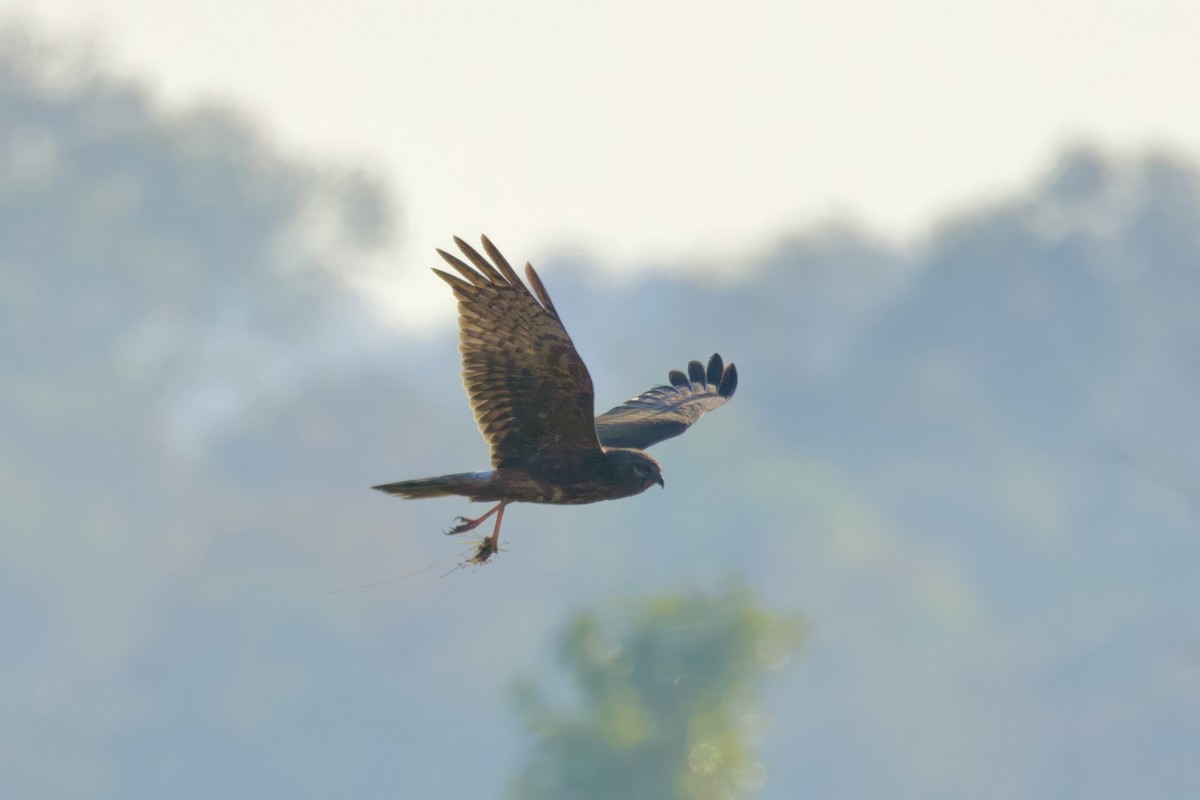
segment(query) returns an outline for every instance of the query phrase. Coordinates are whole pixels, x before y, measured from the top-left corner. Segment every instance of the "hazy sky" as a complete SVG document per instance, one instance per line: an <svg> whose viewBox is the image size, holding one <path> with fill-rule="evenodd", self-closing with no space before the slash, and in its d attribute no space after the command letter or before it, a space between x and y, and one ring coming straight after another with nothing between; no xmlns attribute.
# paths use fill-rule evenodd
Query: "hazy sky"
<svg viewBox="0 0 1200 800"><path fill-rule="evenodd" d="M911 0L904 2L820 2L664 3L616 0L594 6L556 2L375 2L297 3L290 0L209 0L203 4L152 0L0 0L0 7L43 22L50 31L94 34L115 63L148 78L172 103L224 96L250 109L288 149L363 163L399 189L402 237L392 268L438 291L422 269L452 234L490 233L516 261L538 257L566 245L587 248L614 266L629 260L720 262L783 233L834 218L853 218L888 236L909 237L955 205L1021 185L1065 145L1084 139L1118 147L1161 143L1199 154L1200 3L1190 0ZM424 292L408 295L401 307L424 309Z"/></svg>

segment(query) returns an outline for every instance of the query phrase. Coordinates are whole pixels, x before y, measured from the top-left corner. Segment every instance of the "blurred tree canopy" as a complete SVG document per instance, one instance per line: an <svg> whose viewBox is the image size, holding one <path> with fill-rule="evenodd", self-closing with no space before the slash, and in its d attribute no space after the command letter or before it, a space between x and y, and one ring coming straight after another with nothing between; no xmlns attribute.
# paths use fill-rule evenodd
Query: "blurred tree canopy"
<svg viewBox="0 0 1200 800"><path fill-rule="evenodd" d="M19 508L24 530L72 528L86 518L121 516L113 481L125 489L166 485L180 465L174 456L214 419L243 403L328 335L328 328L355 302L342 283L347 271L389 240L391 212L384 190L358 171L318 165L286 155L239 112L218 105L171 111L138 82L110 74L89 54L47 42L20 24L0 25L0 360L0 416L19 423L0 427L0 486L25 497ZM70 503L37 500L49 486L72 486ZM155 505L147 502L136 513L150 515Z"/></svg>
<svg viewBox="0 0 1200 800"><path fill-rule="evenodd" d="M392 216L384 191L360 172L315 165L285 155L242 115L225 106L169 111L139 83L110 75L87 56L42 41L22 26L0 26L0 341L6 365L0 410L31 422L30 430L52 438L96 436L95 418L106 419L105 430L130 438L155 420L144 412L156 401L197 396L217 384L234 385L262 374L283 350L314 341L346 292L340 291L340 274L353 267L357 257L388 242Z"/></svg>
<svg viewBox="0 0 1200 800"><path fill-rule="evenodd" d="M702 799L742 796L765 784L765 768L755 757L755 738L765 719L754 711L755 693L765 676L785 665L804 636L804 624L797 618L778 615L757 606L749 591L734 588L719 595L696 593L640 599L601 613L583 613L574 618L562 638L559 655L580 697L576 712L554 710L529 681L518 686L519 708L535 741L528 764L512 790L513 798L622 798L629 800L675 797Z"/></svg>
<svg viewBox="0 0 1200 800"><path fill-rule="evenodd" d="M142 82L112 73L89 49L48 41L31 27L0 21L0 433L0 526L7 542L0 563L0 623L6 638L5 672L13 689L4 706L9 723L0 734L0 795L138 796L137 780L118 766L128 738L138 737L138 707L151 708L176 731L204 730L217 705L211 697L190 708L189 693L164 689L174 673L151 666L167 651L192 664L204 664L208 653L256 651L244 661L259 671L275 647L270 633L200 623L199 618L228 619L221 599L184 591L179 575L236 550L226 543L269 541L264 521L286 517L294 504L254 504L255 521L213 519L235 504L225 495L230 479L205 473L204 459L179 456L213 416L234 410L332 337L357 302L343 284L347 273L390 240L392 212L382 188L358 170L313 163L285 152L242 113L222 105L169 109ZM129 751L145 762L154 747L182 755L188 750L157 734ZM153 608L192 608L190 625L160 627ZM230 561L253 573L262 563L243 554ZM141 699L162 692L172 707ZM207 674L237 671L213 662Z"/></svg>

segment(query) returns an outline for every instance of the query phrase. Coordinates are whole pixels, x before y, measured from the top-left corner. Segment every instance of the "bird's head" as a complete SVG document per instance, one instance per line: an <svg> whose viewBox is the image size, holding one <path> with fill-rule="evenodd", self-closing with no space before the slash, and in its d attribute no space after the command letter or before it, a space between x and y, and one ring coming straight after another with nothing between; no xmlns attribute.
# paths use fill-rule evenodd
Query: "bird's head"
<svg viewBox="0 0 1200 800"><path fill-rule="evenodd" d="M607 452L607 456L614 469L614 474L618 481L631 489L633 493L639 493L655 484L665 488L665 482L662 475L662 467L656 459L641 451L629 449L612 449Z"/></svg>

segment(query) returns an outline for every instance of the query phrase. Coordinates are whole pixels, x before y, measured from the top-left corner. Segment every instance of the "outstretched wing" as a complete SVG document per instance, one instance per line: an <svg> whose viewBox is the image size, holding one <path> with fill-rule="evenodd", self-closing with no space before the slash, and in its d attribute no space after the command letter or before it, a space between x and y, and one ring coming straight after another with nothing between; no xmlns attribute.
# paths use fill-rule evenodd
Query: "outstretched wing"
<svg viewBox="0 0 1200 800"><path fill-rule="evenodd" d="M477 424L490 447L493 467L523 463L533 457L543 457L574 450L600 449L595 429L593 388L590 375L561 322L551 300L531 264L524 267L533 294L486 236L481 241L491 263L459 238L453 239L473 267L443 250L437 252L461 277L433 269L451 286L458 301L463 380Z"/></svg>
<svg viewBox="0 0 1200 800"><path fill-rule="evenodd" d="M671 385L656 387L615 407L596 418L596 427L601 443L606 447L643 449L663 440L679 435L709 411L721 406L733 396L737 385L737 372L734 364L724 366L720 355L713 354L706 369L697 361L690 362L687 375L677 369L668 373Z"/></svg>

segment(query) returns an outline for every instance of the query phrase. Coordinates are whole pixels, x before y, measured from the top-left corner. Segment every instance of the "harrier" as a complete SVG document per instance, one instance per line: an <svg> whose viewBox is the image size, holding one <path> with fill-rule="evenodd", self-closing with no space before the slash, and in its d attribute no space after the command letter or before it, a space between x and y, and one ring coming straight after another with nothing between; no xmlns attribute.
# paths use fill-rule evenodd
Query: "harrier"
<svg viewBox="0 0 1200 800"><path fill-rule="evenodd" d="M504 508L511 503L583 504L637 495L656 483L665 487L660 464L643 449L682 433L707 412L722 405L733 396L737 383L737 369L714 354L706 367L692 360L686 373L670 370L669 385L655 387L595 417L592 380L538 275L530 264L524 266L529 288L486 236L481 241L490 261L456 236L454 241L471 265L442 250L436 251L458 275L432 270L451 286L458 303L463 380L476 421L490 448L492 469L384 484L372 488L409 499L456 495L497 504L475 520L459 516L449 535L470 531L495 514L494 533L482 542L471 563L485 563L496 552Z"/></svg>

